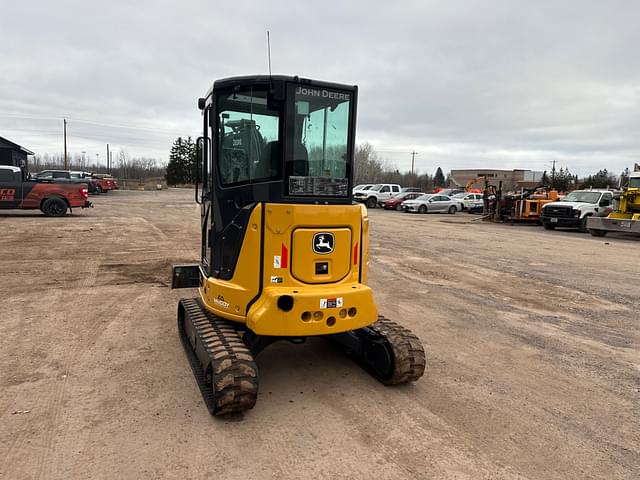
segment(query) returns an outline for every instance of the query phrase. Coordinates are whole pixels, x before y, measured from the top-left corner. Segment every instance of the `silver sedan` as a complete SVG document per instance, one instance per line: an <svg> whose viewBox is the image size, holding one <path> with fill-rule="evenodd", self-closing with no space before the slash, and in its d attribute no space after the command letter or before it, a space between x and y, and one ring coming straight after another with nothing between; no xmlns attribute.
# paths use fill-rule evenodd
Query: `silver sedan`
<svg viewBox="0 0 640 480"><path fill-rule="evenodd" d="M432 212L455 214L460 207L459 201L453 199L447 196L438 194L426 194L414 199L405 201L401 204L402 208L405 212L429 213Z"/></svg>

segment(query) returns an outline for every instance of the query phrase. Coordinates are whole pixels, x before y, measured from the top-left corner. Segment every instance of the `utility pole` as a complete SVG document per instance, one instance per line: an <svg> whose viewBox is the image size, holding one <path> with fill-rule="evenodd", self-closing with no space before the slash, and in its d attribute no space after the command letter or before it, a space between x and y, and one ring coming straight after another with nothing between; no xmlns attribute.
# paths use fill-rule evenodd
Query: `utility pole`
<svg viewBox="0 0 640 480"><path fill-rule="evenodd" d="M110 173L110 158L109 145L107 142L106 147L106 159L107 173Z"/></svg>
<svg viewBox="0 0 640 480"><path fill-rule="evenodd" d="M414 173L415 155L419 154L417 153L419 152L413 151L411 152L412 158L411 174L413 175Z"/></svg>
<svg viewBox="0 0 640 480"><path fill-rule="evenodd" d="M109 154L109 168L108 173L111 173L112 159L112 152L113 154L112 150Z"/></svg>
<svg viewBox="0 0 640 480"><path fill-rule="evenodd" d="M68 171L68 166L67 145L67 124L66 117L63 121L64 129L63 128L64 134L64 169Z"/></svg>

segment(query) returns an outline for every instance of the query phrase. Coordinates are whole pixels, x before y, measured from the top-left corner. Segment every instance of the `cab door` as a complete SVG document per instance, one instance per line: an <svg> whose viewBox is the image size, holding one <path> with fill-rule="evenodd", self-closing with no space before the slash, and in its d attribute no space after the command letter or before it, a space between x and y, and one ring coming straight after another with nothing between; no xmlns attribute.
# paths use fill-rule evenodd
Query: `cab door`
<svg viewBox="0 0 640 480"><path fill-rule="evenodd" d="M15 209L20 207L22 201L23 189L21 173L20 172L16 172L11 169L0 168L0 209Z"/></svg>
<svg viewBox="0 0 640 480"><path fill-rule="evenodd" d="M201 224L201 264L204 271L209 275L211 274L212 250L211 231L212 225L211 221L212 215L211 207L212 203L212 165L211 144L209 114L210 116L210 105L203 110L204 136L197 139L197 157L200 164L196 170L199 177L194 180L199 189L195 191L197 196L196 201L200 204Z"/></svg>

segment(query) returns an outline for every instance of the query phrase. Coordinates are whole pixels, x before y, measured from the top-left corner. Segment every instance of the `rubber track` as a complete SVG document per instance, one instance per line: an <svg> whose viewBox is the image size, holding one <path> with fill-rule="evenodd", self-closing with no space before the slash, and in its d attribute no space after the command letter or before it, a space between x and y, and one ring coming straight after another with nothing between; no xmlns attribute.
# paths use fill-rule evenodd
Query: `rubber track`
<svg viewBox="0 0 640 480"><path fill-rule="evenodd" d="M394 359L394 370L390 377L386 378L378 378L381 382L387 385L396 385L415 381L423 376L426 366L426 355L422 344L418 337L410 330L380 315L377 321L368 327L384 337L384 338L392 350Z"/></svg>
<svg viewBox="0 0 640 480"><path fill-rule="evenodd" d="M253 357L234 328L226 321L206 311L198 299L182 299L180 302L184 309L184 319L178 314L178 327L179 335L195 377L209 412L213 415L219 415L242 412L255 407L258 390L258 371ZM198 344L203 346L209 358L209 362L206 366L201 364L186 333L184 325L188 320L193 325Z"/></svg>

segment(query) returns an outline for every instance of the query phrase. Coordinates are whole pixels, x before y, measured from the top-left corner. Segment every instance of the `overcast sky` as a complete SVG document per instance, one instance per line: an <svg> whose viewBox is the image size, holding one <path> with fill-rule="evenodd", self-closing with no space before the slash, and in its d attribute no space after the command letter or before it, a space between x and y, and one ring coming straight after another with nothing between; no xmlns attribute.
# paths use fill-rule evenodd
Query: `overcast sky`
<svg viewBox="0 0 640 480"><path fill-rule="evenodd" d="M228 1L58 1L0 0L0 134L38 153L62 152L62 117L68 117L69 151L104 159L106 142L135 156L153 156L166 161L171 144L178 135L197 136L201 118L195 104L216 78L267 72L266 29L271 31L273 72L359 85L358 142L370 141L385 159L402 170L410 169L412 149L417 151L416 168L422 172L475 167L549 169L553 160L577 174L587 174L605 167L616 174L640 160L640 1L557 0L553 1L352 1Z"/></svg>

